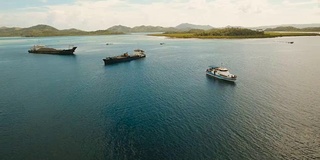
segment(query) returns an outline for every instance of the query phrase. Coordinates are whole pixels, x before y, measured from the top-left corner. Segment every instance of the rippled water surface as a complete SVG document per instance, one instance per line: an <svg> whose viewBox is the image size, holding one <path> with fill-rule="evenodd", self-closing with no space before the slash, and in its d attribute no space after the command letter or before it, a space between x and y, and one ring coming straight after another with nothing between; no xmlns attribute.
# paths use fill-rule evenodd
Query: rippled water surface
<svg viewBox="0 0 320 160"><path fill-rule="evenodd" d="M0 38L0 159L320 159L320 37L300 37L261 39L230 40L169 39L138 34L131 35L31 38ZM78 47L74 56L41 55L26 53L31 46L39 43L58 48L66 48L70 43ZM144 59L104 67L102 58L132 51L138 48L145 50L148 57ZM219 65L222 64L239 77L236 83L230 83L205 76L205 71L208 65ZM283 43L294 40L294 44ZM114 45L104 45L110 42Z"/></svg>

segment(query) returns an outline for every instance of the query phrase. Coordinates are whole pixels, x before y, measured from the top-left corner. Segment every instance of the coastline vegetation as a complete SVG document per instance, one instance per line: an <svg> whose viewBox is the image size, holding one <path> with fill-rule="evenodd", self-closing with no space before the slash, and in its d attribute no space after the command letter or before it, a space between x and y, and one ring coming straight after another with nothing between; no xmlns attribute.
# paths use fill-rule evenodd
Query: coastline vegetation
<svg viewBox="0 0 320 160"><path fill-rule="evenodd" d="M293 32L320 32L320 27L312 27L302 28L298 28L290 26L278 26L280 27L272 28L268 28L264 30L267 31L281 31L290 32L288 31Z"/></svg>
<svg viewBox="0 0 320 160"><path fill-rule="evenodd" d="M160 34L150 34L148 35L155 36L163 36L171 38L190 38L209 39L235 39L256 38L270 38L288 36L320 36L320 34L316 33L312 33L292 32L287 32L267 31L259 31L243 28L234 28L229 28L213 29L207 30L203 30L195 29L185 32L167 32Z"/></svg>

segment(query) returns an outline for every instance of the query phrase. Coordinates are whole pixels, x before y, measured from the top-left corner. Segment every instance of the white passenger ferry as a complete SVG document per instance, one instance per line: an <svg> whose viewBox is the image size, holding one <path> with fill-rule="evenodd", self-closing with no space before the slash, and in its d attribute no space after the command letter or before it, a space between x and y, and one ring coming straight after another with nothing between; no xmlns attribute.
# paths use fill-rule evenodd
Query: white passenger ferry
<svg viewBox="0 0 320 160"><path fill-rule="evenodd" d="M237 78L237 76L230 73L228 69L223 67L218 67L208 66L210 67L206 70L206 74L210 76L215 77L219 79L221 79L234 82Z"/></svg>

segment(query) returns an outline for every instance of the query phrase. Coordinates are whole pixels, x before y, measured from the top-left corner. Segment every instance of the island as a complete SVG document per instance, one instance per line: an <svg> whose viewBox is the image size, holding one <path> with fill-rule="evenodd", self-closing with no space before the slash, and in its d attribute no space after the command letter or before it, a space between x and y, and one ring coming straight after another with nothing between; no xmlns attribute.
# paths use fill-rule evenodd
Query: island
<svg viewBox="0 0 320 160"><path fill-rule="evenodd" d="M268 30L269 29L263 30L258 29L256 30L238 27L228 27L224 28L215 28L207 30L196 29L192 29L188 31L176 32L166 32L159 34L148 34L151 36L163 36L171 38L189 38L210 39L234 39L255 38L272 38L276 37L293 36L320 36L320 34L316 32L319 31L320 33L320 28L314 28L312 31L314 32L306 32L307 29L302 29L294 31L296 32L290 31L286 31Z"/></svg>

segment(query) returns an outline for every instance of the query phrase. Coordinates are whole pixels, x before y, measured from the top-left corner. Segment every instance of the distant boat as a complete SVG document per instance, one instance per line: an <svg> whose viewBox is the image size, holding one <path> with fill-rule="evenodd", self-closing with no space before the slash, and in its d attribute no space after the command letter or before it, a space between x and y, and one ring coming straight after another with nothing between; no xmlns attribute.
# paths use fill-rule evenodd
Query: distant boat
<svg viewBox="0 0 320 160"><path fill-rule="evenodd" d="M112 45L112 43L106 43L106 45Z"/></svg>
<svg viewBox="0 0 320 160"><path fill-rule="evenodd" d="M160 45L164 45L166 43L161 42Z"/></svg>
<svg viewBox="0 0 320 160"><path fill-rule="evenodd" d="M295 42L292 41L287 43L292 44Z"/></svg>
<svg viewBox="0 0 320 160"><path fill-rule="evenodd" d="M114 64L114 63L127 62L133 60L144 58L146 57L146 56L143 50L139 49L135 49L137 50L134 50L134 54L133 55L129 55L127 52L121 55L112 57L108 57L104 59L103 60L105 65Z"/></svg>
<svg viewBox="0 0 320 160"><path fill-rule="evenodd" d="M64 55L73 55L75 50L76 50L77 47L73 47L72 49L57 49L51 48L41 45L35 45L29 50L28 51L29 53L42 54L47 54Z"/></svg>
<svg viewBox="0 0 320 160"><path fill-rule="evenodd" d="M209 66L210 67L206 70L206 74L213 77L224 80L229 81L230 81L234 82L237 78L237 76L230 73L228 69L226 68L221 67L217 67Z"/></svg>

